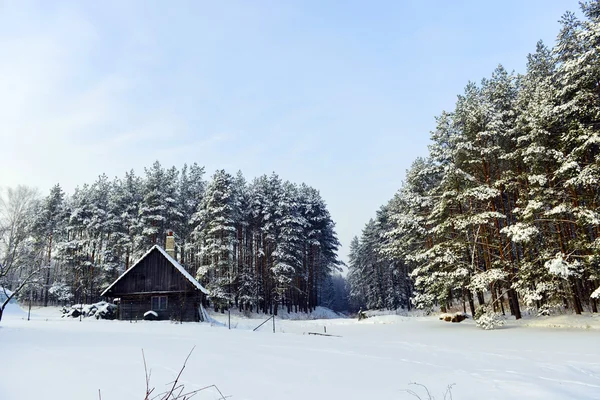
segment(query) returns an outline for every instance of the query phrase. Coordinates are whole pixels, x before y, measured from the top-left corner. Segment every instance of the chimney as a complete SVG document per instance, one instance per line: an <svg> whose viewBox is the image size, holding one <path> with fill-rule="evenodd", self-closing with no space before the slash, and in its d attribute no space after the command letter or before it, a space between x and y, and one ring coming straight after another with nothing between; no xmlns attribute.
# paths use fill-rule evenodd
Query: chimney
<svg viewBox="0 0 600 400"><path fill-rule="evenodd" d="M165 249L167 253L168 254L173 258L175 259L175 239L174 241L173 231L169 230L167 233Z"/></svg>

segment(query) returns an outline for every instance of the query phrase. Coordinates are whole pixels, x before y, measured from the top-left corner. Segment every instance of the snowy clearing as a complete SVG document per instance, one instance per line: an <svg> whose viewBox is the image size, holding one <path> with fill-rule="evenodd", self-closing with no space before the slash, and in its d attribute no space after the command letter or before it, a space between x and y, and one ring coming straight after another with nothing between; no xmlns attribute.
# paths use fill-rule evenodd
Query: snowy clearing
<svg viewBox="0 0 600 400"><path fill-rule="evenodd" d="M490 332L477 329L471 320L456 324L439 321L436 317L405 317L394 315L375 316L359 322L353 319L307 320L276 320L276 333L272 334L272 322L268 323L255 333L251 330L265 319L251 319L232 314L232 330L220 326L192 323L106 321L91 319L60 319L58 308L35 309L32 321L26 321L26 314L12 305L0 324L0 353L4 362L0 366L0 400L45 398L67 400L97 399L100 388L103 400L142 399L145 387L141 348L152 372L151 383L161 392L175 377L189 351L196 346L184 372L182 382L191 390L214 384L226 395L234 399L408 399L415 398L401 390L409 388L419 391L408 382L416 382L426 385L437 399L441 399L447 385L455 383L452 393L454 400L527 398L534 399L600 399L600 347L598 343L600 320L594 317L563 317L531 320L520 323L509 321L505 327ZM569 326L569 321L575 321L575 325L593 329L553 329L522 326L545 323L549 326ZM218 393L211 388L198 394L194 399L218 399ZM327 333L342 337L310 336L308 332L324 333L326 328ZM212 315L221 322L227 322L227 314Z"/></svg>

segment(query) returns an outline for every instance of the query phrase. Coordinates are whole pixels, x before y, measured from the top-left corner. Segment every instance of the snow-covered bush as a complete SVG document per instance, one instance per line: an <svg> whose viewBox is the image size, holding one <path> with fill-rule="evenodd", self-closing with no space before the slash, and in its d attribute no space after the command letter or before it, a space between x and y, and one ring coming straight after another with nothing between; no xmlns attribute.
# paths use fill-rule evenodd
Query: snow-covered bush
<svg viewBox="0 0 600 400"><path fill-rule="evenodd" d="M491 330L504 325L505 322L501 314L495 312L489 306L485 307L481 306L476 310L475 321L477 326L485 330Z"/></svg>
<svg viewBox="0 0 600 400"><path fill-rule="evenodd" d="M77 318L81 316L86 317L91 317L93 316L97 319L115 319L117 316L117 306L114 304L103 301L93 304L77 304L70 307L63 307L63 317L70 317Z"/></svg>
<svg viewBox="0 0 600 400"><path fill-rule="evenodd" d="M545 262L544 266L548 270L550 274L560 277L567 280L570 276L578 276L578 268L582 265L577 261L570 263L566 261L562 254L560 252L555 255L555 257Z"/></svg>
<svg viewBox="0 0 600 400"><path fill-rule="evenodd" d="M71 300L73 296L72 291L70 286L63 282L56 282L47 290L52 297L52 298L62 302L63 301L67 301Z"/></svg>
<svg viewBox="0 0 600 400"><path fill-rule="evenodd" d="M549 316L551 313L551 308L549 305L545 304L542 304L537 311L537 316Z"/></svg>

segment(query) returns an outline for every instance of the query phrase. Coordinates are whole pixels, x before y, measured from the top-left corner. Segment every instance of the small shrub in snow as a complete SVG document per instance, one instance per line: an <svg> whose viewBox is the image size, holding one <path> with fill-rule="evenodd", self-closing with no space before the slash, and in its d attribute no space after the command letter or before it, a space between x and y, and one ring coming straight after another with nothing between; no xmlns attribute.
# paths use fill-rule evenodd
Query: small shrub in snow
<svg viewBox="0 0 600 400"><path fill-rule="evenodd" d="M479 307L476 311L475 321L477 326L485 330L491 330L504 325L505 322L501 314L495 312L489 307Z"/></svg>
<svg viewBox="0 0 600 400"><path fill-rule="evenodd" d="M549 316L550 314L550 310L548 305L544 304L537 310L537 316Z"/></svg>

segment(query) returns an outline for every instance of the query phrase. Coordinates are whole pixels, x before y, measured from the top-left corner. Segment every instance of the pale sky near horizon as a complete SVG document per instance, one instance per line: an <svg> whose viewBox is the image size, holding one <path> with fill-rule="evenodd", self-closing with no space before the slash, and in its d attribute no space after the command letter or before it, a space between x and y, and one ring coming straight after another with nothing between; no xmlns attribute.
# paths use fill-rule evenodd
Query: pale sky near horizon
<svg viewBox="0 0 600 400"><path fill-rule="evenodd" d="M57 182L70 194L76 186L93 182L102 172L113 178L132 168L139 174L156 159L166 168L196 162L206 167L208 179L216 169L242 170L247 180L275 171L284 180L309 184L320 191L337 225L341 258L346 262L349 242L400 187L406 171L417 156L426 156L430 133L441 110L450 110L467 82L489 77L499 62L509 70L525 72L526 56L541 38L551 48L559 29L558 20L566 10L578 12L577 0L433 1L157 1L41 1L0 0L0 188L20 184L38 187L44 195Z"/></svg>

